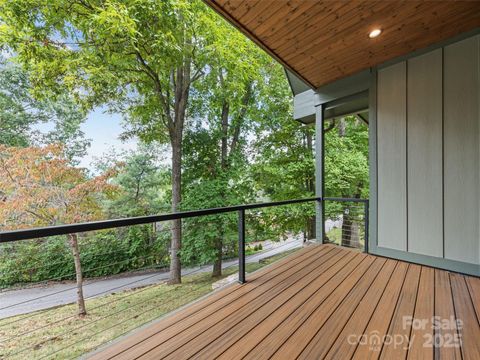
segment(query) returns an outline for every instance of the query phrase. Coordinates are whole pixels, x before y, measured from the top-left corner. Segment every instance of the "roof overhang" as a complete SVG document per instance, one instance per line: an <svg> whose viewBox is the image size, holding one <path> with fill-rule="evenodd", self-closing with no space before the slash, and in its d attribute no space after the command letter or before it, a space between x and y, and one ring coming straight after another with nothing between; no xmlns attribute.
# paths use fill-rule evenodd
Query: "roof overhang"
<svg viewBox="0 0 480 360"><path fill-rule="evenodd" d="M368 123L368 117L369 99L368 90L367 90L331 101L322 103L324 107L324 114L323 119L326 120L334 119L349 115L354 115L358 117L363 121ZM311 124L315 123L315 107L320 104L320 100L319 95L310 89L302 93L295 95L294 100L294 119L306 124Z"/></svg>
<svg viewBox="0 0 480 360"><path fill-rule="evenodd" d="M245 0L204 0L214 9L242 31L306 84L314 89L361 72L390 60L430 46L460 34L480 27L480 1L359 1ZM376 39L369 38L369 32L376 27L383 31Z"/></svg>
<svg viewBox="0 0 480 360"><path fill-rule="evenodd" d="M320 87L314 91L313 89L306 90L300 87L294 89L292 84L296 84L291 80L295 75L290 74L289 80L294 94L294 109L293 118L305 124L315 123L315 107L321 104L324 106L324 118L325 120L353 114L361 114L359 117L367 119L369 103L368 91L372 80L371 72L368 70L341 79L329 84ZM297 94L294 90L305 90Z"/></svg>

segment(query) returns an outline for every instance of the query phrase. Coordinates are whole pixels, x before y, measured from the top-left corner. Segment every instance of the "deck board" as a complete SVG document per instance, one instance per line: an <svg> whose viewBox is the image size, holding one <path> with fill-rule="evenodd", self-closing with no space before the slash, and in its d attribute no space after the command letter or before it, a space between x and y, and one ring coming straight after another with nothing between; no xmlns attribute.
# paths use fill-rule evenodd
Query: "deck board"
<svg viewBox="0 0 480 360"><path fill-rule="evenodd" d="M414 315L421 269L421 266L417 265L410 265L406 277L402 290L399 297L398 302L389 327L388 336L389 334L394 341L384 342L381 354L379 359L405 359L408 349L408 339L410 338L411 326L404 321L405 317Z"/></svg>
<svg viewBox="0 0 480 360"><path fill-rule="evenodd" d="M457 318L462 320L462 324L459 327L459 333L461 334L462 348L462 358L465 360L476 360L480 359L480 326L478 321L476 315L465 280L465 277L458 274L451 274L450 278L451 282L455 311Z"/></svg>
<svg viewBox="0 0 480 360"><path fill-rule="evenodd" d="M434 269L426 267L422 267L421 271L414 315L414 319L423 319L422 323L418 322L412 329L410 337L410 342L408 352L408 359L433 359L434 354L433 341L431 342L431 346L425 346L425 341L433 340L434 333L433 328L434 306L434 298L432 295L434 292Z"/></svg>
<svg viewBox="0 0 480 360"><path fill-rule="evenodd" d="M312 245L276 263L248 276L246 284L229 286L137 331L92 355L91 359L209 359L216 358L229 359L299 358L358 359L397 358L422 359L427 358L480 359L480 325L479 321L480 279L422 266L365 254L331 245ZM432 328L432 318L435 314L442 319L461 319L464 327L457 331L462 340L460 348L424 346L426 336L456 334L457 330L442 329L436 333ZM391 335L404 336L409 342L406 347L390 344L352 343L346 340L353 334L358 340L362 334L382 336ZM427 321L423 329L405 323L405 316Z"/></svg>
<svg viewBox="0 0 480 360"><path fill-rule="evenodd" d="M245 319L235 327L223 332L222 336L215 341L209 344L196 354L196 357L209 359L221 356L226 359L233 359L240 358L246 355L242 350L249 349L256 340L260 340L262 335L269 333L278 326L281 321L285 318L300 305L306 301L311 294L315 293L347 263L355 254L338 254L338 260L327 271L323 271L321 275L316 274L307 285L297 291L285 301L278 303L268 302L265 307L256 309L257 311ZM208 333L202 337L208 337ZM225 350L228 345L227 352Z"/></svg>
<svg viewBox="0 0 480 360"><path fill-rule="evenodd" d="M300 355L299 359L320 358L324 358L337 339L343 329L357 308L363 311L367 310L371 302L376 303L376 299L384 290L396 265L396 261L383 259L383 263L379 263L379 272L374 276L376 277L373 282L366 276L361 279L354 290L348 295L317 333ZM338 358L345 358L346 354L337 353ZM360 322L363 326L366 322ZM361 319L354 319L358 321Z"/></svg>
<svg viewBox="0 0 480 360"><path fill-rule="evenodd" d="M384 288L394 267L394 262L378 258L365 275L358 282L349 294L335 310L328 319L319 329L298 357L300 359L324 358L335 341L337 337L360 302L369 290L376 291L371 287L375 288L379 287ZM376 279L372 282L370 279L371 275Z"/></svg>
<svg viewBox="0 0 480 360"><path fill-rule="evenodd" d="M435 315L443 319L446 319L452 316L455 316L455 310L452 295L449 273L439 270L435 270L435 292L434 296L435 300ZM461 353L458 347L435 346L434 350L435 354L435 359L461 359ZM445 328L447 329L438 328L436 332L440 338L455 338L458 336L458 332L456 328Z"/></svg>

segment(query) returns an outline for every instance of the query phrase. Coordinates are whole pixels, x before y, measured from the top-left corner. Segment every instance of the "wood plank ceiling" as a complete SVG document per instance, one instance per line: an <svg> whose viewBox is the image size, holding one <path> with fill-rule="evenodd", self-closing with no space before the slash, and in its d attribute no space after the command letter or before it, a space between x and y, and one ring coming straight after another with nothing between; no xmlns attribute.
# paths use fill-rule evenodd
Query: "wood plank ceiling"
<svg viewBox="0 0 480 360"><path fill-rule="evenodd" d="M480 27L480 1L357 1L283 0L204 0L213 8L263 48L275 58L314 88L327 84L392 59L429 46L457 35ZM376 38L370 40L368 33L375 28L380 28L383 32Z"/></svg>

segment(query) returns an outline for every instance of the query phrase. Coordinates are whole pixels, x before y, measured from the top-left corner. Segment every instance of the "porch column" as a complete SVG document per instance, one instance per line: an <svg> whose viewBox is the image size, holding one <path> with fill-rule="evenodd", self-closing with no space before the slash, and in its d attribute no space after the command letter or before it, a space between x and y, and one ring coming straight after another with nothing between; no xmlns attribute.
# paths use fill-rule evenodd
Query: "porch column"
<svg viewBox="0 0 480 360"><path fill-rule="evenodd" d="M317 104L315 107L315 129L316 133L315 140L315 190L317 198L323 198L324 194L324 133L323 128L324 108L324 104ZM317 201L316 206L316 242L323 243L325 237L324 214L325 207L323 201Z"/></svg>

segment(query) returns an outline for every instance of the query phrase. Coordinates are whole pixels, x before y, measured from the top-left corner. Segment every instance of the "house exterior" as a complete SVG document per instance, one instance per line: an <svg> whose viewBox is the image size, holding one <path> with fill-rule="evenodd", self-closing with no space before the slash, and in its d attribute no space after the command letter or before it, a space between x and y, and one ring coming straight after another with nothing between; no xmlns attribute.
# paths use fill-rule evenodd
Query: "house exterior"
<svg viewBox="0 0 480 360"><path fill-rule="evenodd" d="M476 359L480 358L480 189L480 2L379 2L361 1L205 0L212 7L285 65L295 99L294 118L316 126L316 165L317 241L325 241L325 201L333 199L324 196L324 121L353 113L369 125L370 143L370 205L364 221L370 218L367 254L329 244L311 245L265 269L245 277L242 252L245 235L244 209L239 212L239 239L240 281L143 328L93 354L92 359L170 358L227 359ZM375 30L382 34L372 39L368 35Z"/></svg>
<svg viewBox="0 0 480 360"><path fill-rule="evenodd" d="M0 232L0 243L4 243L138 225L167 223L176 220L229 213L238 215L238 280L161 317L151 313L169 303L200 290L194 287L183 295L171 287L166 297L132 297L116 305L114 299L90 308L113 307L109 315L82 318L70 339L67 332L57 333L59 321L74 319L71 315L36 328L29 316L6 322L21 332L3 336L12 341L14 358L39 357L38 351L49 341L57 343L48 357L61 357L61 351L81 342L94 352L84 355L90 359L464 359L480 360L480 1L381 1L251 0L204 0L208 4L285 66L294 96L294 119L316 128L316 197L63 225ZM247 231L246 213L256 209L303 203L316 204L316 244L306 242L298 251L247 275L245 254ZM370 200L325 197L324 162L326 120L353 114L369 126ZM329 201L361 203L365 212L359 215L364 222L365 251L327 244L325 203ZM29 333L54 326L54 334L29 338ZM29 341L28 347L19 349L15 341L20 335ZM0 310L29 303L21 298L21 302L1 306ZM139 315L149 320L138 328ZM63 336L70 342L66 347L58 343ZM132 313L114 320L126 308ZM108 333L116 327L121 330L114 337ZM111 318L104 328L97 321ZM137 293L128 291L119 301ZM45 312L36 312L32 316L44 316ZM35 300L60 293L56 291ZM93 340L106 342L101 346Z"/></svg>
<svg viewBox="0 0 480 360"><path fill-rule="evenodd" d="M315 124L317 129L316 160L317 196L323 197L323 120L348 114L356 114L369 123L370 139L370 196L369 253L479 276L480 270L480 2L403 2L245 1L207 0L208 4L284 65L294 94L294 118L307 124ZM320 205L317 212L317 238L321 241L324 235L324 219ZM375 29L382 31L379 36L370 39L369 32Z"/></svg>

